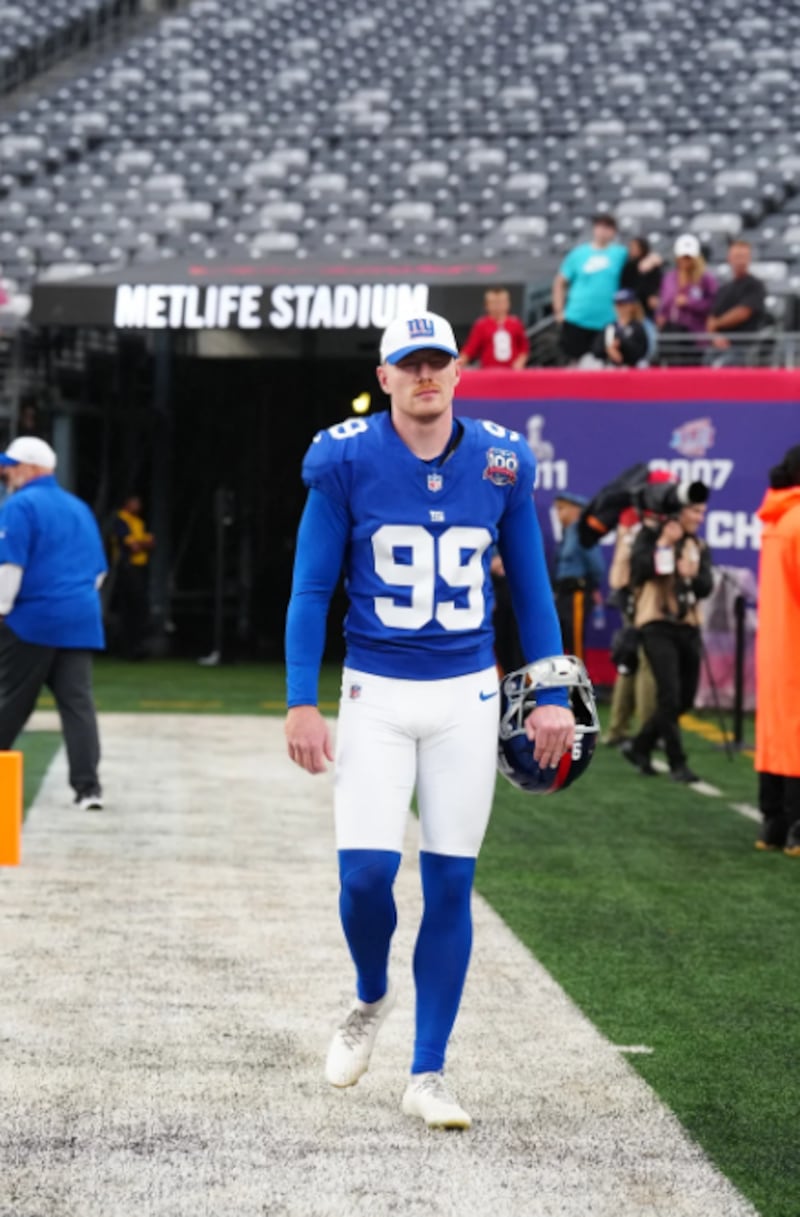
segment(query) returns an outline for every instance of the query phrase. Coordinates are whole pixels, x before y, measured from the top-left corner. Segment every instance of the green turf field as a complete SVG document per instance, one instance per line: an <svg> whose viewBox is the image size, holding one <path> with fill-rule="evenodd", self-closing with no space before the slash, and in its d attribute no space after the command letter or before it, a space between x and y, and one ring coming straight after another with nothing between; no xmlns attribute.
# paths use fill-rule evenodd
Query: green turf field
<svg viewBox="0 0 800 1217"><path fill-rule="evenodd" d="M800 1095L796 1066L800 1006L800 943L795 929L800 861L753 850L758 826L733 811L729 803L756 804L752 759L741 754L729 759L711 737L720 735L714 714L695 715L687 741L691 766L722 795L709 798L661 777L642 778L614 751L600 746L590 772L575 788L545 800L522 796L500 779L494 815L478 870L478 888L581 1007L613 1042L654 1049L629 1059L678 1115L689 1131L765 1217L800 1216L800 1165L795 1147ZM94 672L99 710L259 714L283 711L283 672L276 664L203 668L191 662L166 661L129 664L102 659ZM30 736L24 740L29 783L58 739ZM335 709L339 671L327 668L320 684L323 709ZM752 740L752 719L748 719L746 738Z"/></svg>
<svg viewBox="0 0 800 1217"><path fill-rule="evenodd" d="M43 731L45 732L26 732L22 734L16 745L23 753L23 805L25 813L34 800L51 761L61 743L61 735L57 732Z"/></svg>
<svg viewBox="0 0 800 1217"><path fill-rule="evenodd" d="M616 1044L652 1047L653 1055L631 1055L630 1061L673 1109L689 1131L765 1217L796 1217L800 1211L800 1167L795 1140L800 1093L796 1064L800 1018L800 941L796 932L800 861L753 850L758 826L733 812L725 799L708 798L661 778L642 778L612 750L601 748L587 776L574 788L551 798L527 798L500 780L494 815L478 868L478 888L592 1020ZM736 801L756 802L751 762L740 756L731 764L709 742L689 736L692 767Z"/></svg>
<svg viewBox="0 0 800 1217"><path fill-rule="evenodd" d="M101 711L127 711L254 714L282 712L285 706L285 680L282 664L258 664L224 665L209 668L187 660L171 660L128 663L111 659L99 659L94 666L94 682L97 707ZM339 670L331 665L323 670L320 685L320 697L323 709L334 710L338 700ZM40 705L52 705L52 700L44 697Z"/></svg>

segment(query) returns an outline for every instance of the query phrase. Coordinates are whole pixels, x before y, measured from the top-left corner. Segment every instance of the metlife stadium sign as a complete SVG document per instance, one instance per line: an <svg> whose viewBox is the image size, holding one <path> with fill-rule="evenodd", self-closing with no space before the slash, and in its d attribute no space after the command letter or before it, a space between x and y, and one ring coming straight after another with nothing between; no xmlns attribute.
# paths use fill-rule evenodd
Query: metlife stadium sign
<svg viewBox="0 0 800 1217"><path fill-rule="evenodd" d="M232 284L201 286L176 284L154 285L122 283L116 288L113 325L118 329L219 329L259 330L265 328L311 330L384 329L394 317L414 314L428 310L430 291L426 283L299 284L279 284L274 287Z"/></svg>
<svg viewBox="0 0 800 1217"><path fill-rule="evenodd" d="M283 338L291 334L335 338L343 352L370 332L381 331L393 318L429 309L444 314L456 327L467 328L483 311L484 290L499 285L510 290L513 311L522 315L527 287L549 282L553 267L516 260L512 264L498 261L449 263L430 261L368 263L228 263L221 261L199 264L168 261L154 264L138 264L89 275L43 281L34 285L31 318L33 325L108 328L123 332L231 331Z"/></svg>

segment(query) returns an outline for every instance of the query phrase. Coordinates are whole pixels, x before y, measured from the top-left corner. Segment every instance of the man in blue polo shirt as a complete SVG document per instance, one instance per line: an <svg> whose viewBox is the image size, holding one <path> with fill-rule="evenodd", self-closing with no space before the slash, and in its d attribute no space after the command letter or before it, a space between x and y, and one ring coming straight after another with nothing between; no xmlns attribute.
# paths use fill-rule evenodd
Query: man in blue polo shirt
<svg viewBox="0 0 800 1217"><path fill-rule="evenodd" d="M560 345L567 362L574 364L585 354L591 351L598 335L616 320L613 300L627 256L626 246L617 241L617 228L615 218L606 212L594 216L592 223L592 240L576 247L564 258L553 282L552 303L554 316L561 326Z"/></svg>
<svg viewBox="0 0 800 1217"><path fill-rule="evenodd" d="M9 750L32 712L44 684L52 691L60 715L76 804L87 810L102 808L102 794L98 776L100 746L92 689L92 652L105 647L99 592L107 568L103 546L95 519L86 504L60 487L54 476L57 455L46 442L33 436L18 437L0 457L0 473L10 493L0 512L0 749Z"/></svg>

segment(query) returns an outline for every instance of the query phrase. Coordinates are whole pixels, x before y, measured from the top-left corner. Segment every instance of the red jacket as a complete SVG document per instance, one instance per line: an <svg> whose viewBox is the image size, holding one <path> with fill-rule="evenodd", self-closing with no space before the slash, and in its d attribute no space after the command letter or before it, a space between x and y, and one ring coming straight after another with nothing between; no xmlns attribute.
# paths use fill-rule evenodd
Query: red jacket
<svg viewBox="0 0 800 1217"><path fill-rule="evenodd" d="M478 360L481 368L509 368L518 356L529 353L529 343L525 329L520 319L510 314L504 321L498 322L487 316L481 318L474 323L467 340L461 352L461 357L467 362Z"/></svg>

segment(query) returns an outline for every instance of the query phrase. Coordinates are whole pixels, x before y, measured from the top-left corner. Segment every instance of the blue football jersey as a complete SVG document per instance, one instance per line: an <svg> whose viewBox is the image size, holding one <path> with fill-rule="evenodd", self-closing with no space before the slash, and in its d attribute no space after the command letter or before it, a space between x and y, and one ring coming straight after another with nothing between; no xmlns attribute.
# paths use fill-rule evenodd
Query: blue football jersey
<svg viewBox="0 0 800 1217"><path fill-rule="evenodd" d="M351 418L317 435L304 458L302 477L308 487L321 491L349 514L350 534L345 560L346 584L350 605L346 621L347 664L380 675L432 680L464 674L494 665L492 614L493 597L489 566L503 516L532 496L536 461L522 437L490 421L459 419L453 442L443 460L427 462L414 455L394 430L388 411L365 419Z"/></svg>

